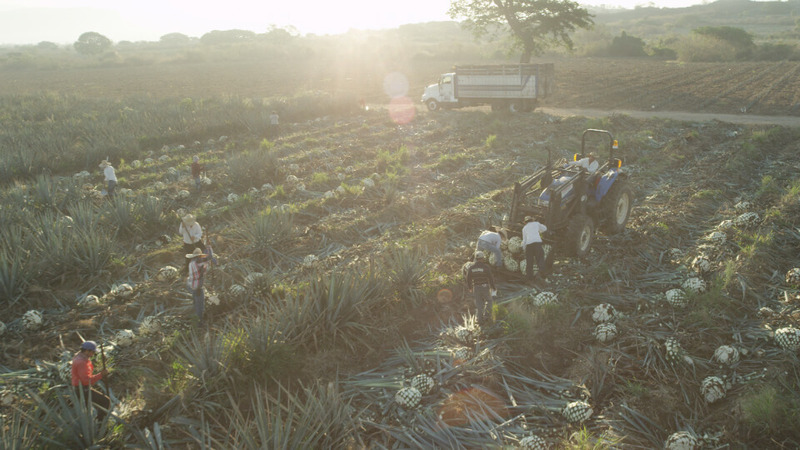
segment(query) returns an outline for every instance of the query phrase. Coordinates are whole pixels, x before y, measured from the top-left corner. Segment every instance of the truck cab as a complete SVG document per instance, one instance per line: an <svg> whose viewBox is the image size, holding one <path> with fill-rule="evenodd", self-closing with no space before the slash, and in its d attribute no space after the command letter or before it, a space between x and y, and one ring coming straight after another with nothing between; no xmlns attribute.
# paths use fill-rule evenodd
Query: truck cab
<svg viewBox="0 0 800 450"><path fill-rule="evenodd" d="M445 73L440 76L438 83L427 86L422 97L422 103L426 105L430 111L435 111L449 104L456 103L454 85L455 73Z"/></svg>

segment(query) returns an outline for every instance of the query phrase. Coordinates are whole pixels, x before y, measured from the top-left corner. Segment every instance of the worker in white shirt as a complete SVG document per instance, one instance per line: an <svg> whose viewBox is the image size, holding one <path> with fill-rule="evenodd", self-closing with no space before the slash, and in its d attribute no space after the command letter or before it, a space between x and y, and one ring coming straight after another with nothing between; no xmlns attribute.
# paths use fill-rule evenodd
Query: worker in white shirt
<svg viewBox="0 0 800 450"><path fill-rule="evenodd" d="M99 165L100 168L103 169L104 179L107 183L107 194L109 199L113 199L116 185L117 185L117 178L115 174L115 170L111 164L108 160L103 160Z"/></svg>
<svg viewBox="0 0 800 450"><path fill-rule="evenodd" d="M546 232L548 227L528 215L525 219L526 223L522 230L522 243L525 251L526 263L526 278L530 281L536 281L536 279L546 280L546 266L541 233ZM534 262L537 265L538 269L535 279L533 274L533 268Z"/></svg>
<svg viewBox="0 0 800 450"><path fill-rule="evenodd" d="M183 240L182 254L192 254L195 248L200 248L204 253L206 249L203 240L203 232L200 225L192 214L186 214L181 219L181 223L179 227L179 232L182 236ZM188 267L188 259L185 267Z"/></svg>
<svg viewBox="0 0 800 450"><path fill-rule="evenodd" d="M599 168L599 163L596 158L596 154L594 152L590 152L588 156L579 160L570 162L566 166L573 167L580 167L585 169L590 174L595 173Z"/></svg>

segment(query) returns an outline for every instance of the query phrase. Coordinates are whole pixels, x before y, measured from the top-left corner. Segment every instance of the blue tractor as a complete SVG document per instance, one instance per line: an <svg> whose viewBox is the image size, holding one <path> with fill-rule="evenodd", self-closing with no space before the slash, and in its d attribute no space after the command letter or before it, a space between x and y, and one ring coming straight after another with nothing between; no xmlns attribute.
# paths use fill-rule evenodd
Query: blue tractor
<svg viewBox="0 0 800 450"><path fill-rule="evenodd" d="M623 231L630 216L633 200L633 194L627 179L627 174L621 171L622 161L614 156L614 151L618 149L618 144L611 132L604 130L588 129L583 132L580 153L573 156L573 162L569 163L564 159L552 164L549 152L547 165L514 185L513 196L508 226L512 229L520 229L526 216L538 217L548 228L544 242L568 255L583 257L590 251L596 226L607 234L615 234ZM597 160L595 172L587 169L586 136L599 135L603 140L608 139L608 160Z"/></svg>

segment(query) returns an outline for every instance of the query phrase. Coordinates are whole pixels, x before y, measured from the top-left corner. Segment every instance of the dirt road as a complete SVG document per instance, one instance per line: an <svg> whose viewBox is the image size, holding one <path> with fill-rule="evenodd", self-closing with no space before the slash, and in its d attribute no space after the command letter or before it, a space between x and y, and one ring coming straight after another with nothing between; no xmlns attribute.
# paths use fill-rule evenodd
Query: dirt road
<svg viewBox="0 0 800 450"><path fill-rule="evenodd" d="M731 123L754 125L768 124L789 127L800 127L800 117L788 116L773 116L738 114L700 113L673 111L650 111L618 110L582 109L584 108L567 109L543 107L536 110L552 115L564 117L572 116L599 117L609 116L615 114L621 114L636 118L658 118L682 121L705 122L715 120Z"/></svg>

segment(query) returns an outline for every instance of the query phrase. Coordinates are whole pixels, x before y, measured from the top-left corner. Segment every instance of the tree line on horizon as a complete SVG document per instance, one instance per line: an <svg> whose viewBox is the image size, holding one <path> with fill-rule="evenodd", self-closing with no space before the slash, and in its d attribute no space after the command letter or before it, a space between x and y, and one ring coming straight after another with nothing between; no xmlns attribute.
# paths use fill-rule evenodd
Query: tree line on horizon
<svg viewBox="0 0 800 450"><path fill-rule="evenodd" d="M626 17L631 24L643 18L635 12L652 12L652 7L614 13L593 14L573 1L532 0L452 0L449 15L461 22L435 22L405 25L392 30L366 31L353 31L340 35L322 36L310 35L302 36L292 27L283 28L272 25L263 33L238 29L210 31L198 38L175 32L163 35L158 42L115 42L102 34L91 31L81 34L69 49L45 40L34 46L17 46L0 53L0 64L8 68L35 68L39 58L53 57L55 52L72 49L80 57L89 58L90 63L127 64L154 61L140 56L125 61L124 54L132 55L139 51L193 51L220 46L232 46L305 47L306 51L292 54L311 56L315 55L314 47L327 40L338 40L357 35L364 35L377 39L398 39L403 46L418 57L438 58L447 44L460 43L464 54L476 59L518 58L520 62L529 62L533 56L565 54L581 56L654 58L692 62L723 62L753 60L800 60L800 19L795 19L788 32L775 33L775 39L756 35L742 27L721 24L695 26L688 34L636 35L623 28L612 33L608 24L620 25L619 17ZM786 7L800 7L800 2L762 2L758 5L749 0L722 0L705 6L709 14L730 3L735 3L738 9L750 7L769 14L784 14ZM463 45L469 39L467 31L475 37L468 49ZM675 10L692 9L697 14L702 10L700 6ZM676 20L688 21L684 12ZM204 57L195 53L193 59Z"/></svg>

